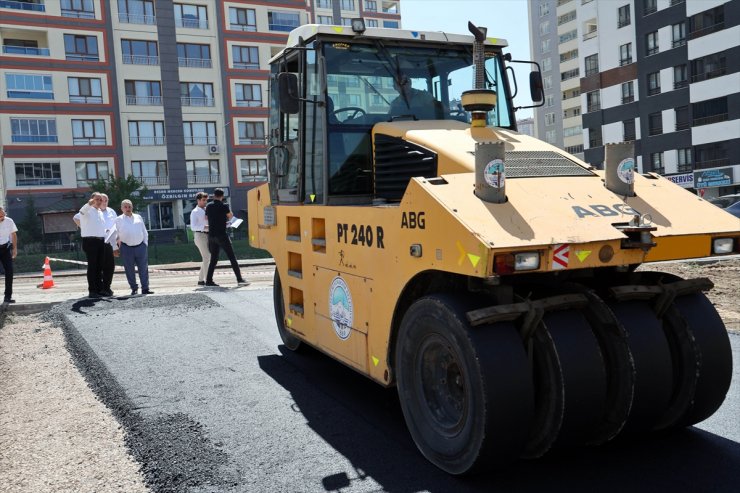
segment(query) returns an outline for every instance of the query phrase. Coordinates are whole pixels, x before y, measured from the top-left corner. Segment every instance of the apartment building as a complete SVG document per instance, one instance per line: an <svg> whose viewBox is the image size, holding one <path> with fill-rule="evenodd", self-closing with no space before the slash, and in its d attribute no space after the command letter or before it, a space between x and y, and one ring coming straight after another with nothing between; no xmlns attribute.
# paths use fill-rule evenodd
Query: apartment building
<svg viewBox="0 0 740 493"><path fill-rule="evenodd" d="M88 182L101 177L133 175L148 186L148 210L139 211L159 238L166 239L188 222L195 192L224 187L233 210L240 216L246 208L246 191L267 180L266 135L268 104L269 59L282 49L291 30L305 23L347 24L352 17L364 16L370 26L400 27L399 0L328 0L324 1L282 0L254 2L239 0L1 0L0 7L0 177L9 213L18 219L25 215L27 199L32 196L42 219L46 239L66 236L76 229L70 217L89 191Z"/></svg>
<svg viewBox="0 0 740 493"><path fill-rule="evenodd" d="M547 9L555 9L558 25L558 69L551 71L560 75L561 107L547 105L535 111L537 136L572 152L583 150L582 158L599 166L604 160L604 143L634 140L639 171L663 174L678 184L709 197L737 192L740 187L740 31L740 0L626 0L622 2L582 0L542 0L530 8L530 18L533 56L544 65L542 23L553 19ZM581 149L566 129L579 127L569 122L580 113ZM565 104L577 92L579 109ZM576 88L570 87L573 71L578 71ZM577 67L571 67L571 55L576 55ZM557 89L548 91L556 98Z"/></svg>

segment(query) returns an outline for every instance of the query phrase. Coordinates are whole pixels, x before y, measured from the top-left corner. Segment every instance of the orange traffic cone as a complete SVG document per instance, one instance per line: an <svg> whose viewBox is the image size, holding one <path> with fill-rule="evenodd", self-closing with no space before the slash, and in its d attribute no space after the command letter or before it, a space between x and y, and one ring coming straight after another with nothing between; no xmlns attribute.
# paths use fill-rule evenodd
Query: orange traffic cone
<svg viewBox="0 0 740 493"><path fill-rule="evenodd" d="M44 271L43 275L44 275L43 283L41 287L44 289L48 289L54 287L54 284L51 271L48 257L46 257L45 262L43 267Z"/></svg>

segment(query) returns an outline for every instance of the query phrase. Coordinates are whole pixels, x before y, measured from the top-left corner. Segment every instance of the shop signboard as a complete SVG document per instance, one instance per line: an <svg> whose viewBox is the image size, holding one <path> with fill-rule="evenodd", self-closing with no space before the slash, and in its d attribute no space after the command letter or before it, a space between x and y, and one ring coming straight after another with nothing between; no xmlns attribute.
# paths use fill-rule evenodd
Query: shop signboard
<svg viewBox="0 0 740 493"><path fill-rule="evenodd" d="M695 189L708 188L728 186L732 185L734 181L733 176L733 167L727 167L725 168L720 168L695 171L694 173Z"/></svg>
<svg viewBox="0 0 740 493"><path fill-rule="evenodd" d="M665 178L680 186L684 188L694 188L694 173L680 173L682 174L666 175L665 174Z"/></svg>
<svg viewBox="0 0 740 493"><path fill-rule="evenodd" d="M216 187L207 187L203 188L168 189L159 189L155 190L149 189L146 194L142 197L144 200L157 201L173 200L186 199L184 200L192 199L194 200L196 194L201 191L212 195ZM222 187L225 197L229 197L229 187Z"/></svg>

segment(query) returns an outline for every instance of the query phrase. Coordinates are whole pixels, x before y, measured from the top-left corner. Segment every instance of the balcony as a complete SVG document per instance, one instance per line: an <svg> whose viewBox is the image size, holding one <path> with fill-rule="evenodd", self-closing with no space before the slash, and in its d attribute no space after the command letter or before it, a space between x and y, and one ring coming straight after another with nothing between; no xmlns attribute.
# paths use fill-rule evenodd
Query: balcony
<svg viewBox="0 0 740 493"><path fill-rule="evenodd" d="M122 55L122 64L127 64L146 65L159 66L160 62L159 56L137 55L133 55L126 54Z"/></svg>
<svg viewBox="0 0 740 493"><path fill-rule="evenodd" d="M58 135L11 135L11 141L15 143L58 143Z"/></svg>
<svg viewBox="0 0 740 493"><path fill-rule="evenodd" d="M596 29L597 30L593 30L583 35L583 39L584 41L587 40L594 38L598 36L598 30Z"/></svg>
<svg viewBox="0 0 740 493"><path fill-rule="evenodd" d="M62 186L62 179L59 177L46 178L41 177L37 178L16 178L16 186Z"/></svg>
<svg viewBox="0 0 740 493"><path fill-rule="evenodd" d="M702 169L720 167L729 166L730 162L729 158L720 158L716 159L701 161L697 161L694 169Z"/></svg>
<svg viewBox="0 0 740 493"><path fill-rule="evenodd" d="M208 19L186 18L176 18L175 21L176 27L195 29L208 29Z"/></svg>
<svg viewBox="0 0 740 493"><path fill-rule="evenodd" d="M217 144L217 136L184 136L184 145L212 145Z"/></svg>
<svg viewBox="0 0 740 493"><path fill-rule="evenodd" d="M201 175L187 175L187 181L188 185L199 184L216 184L220 182L220 174L216 173L217 174Z"/></svg>
<svg viewBox="0 0 740 493"><path fill-rule="evenodd" d="M90 96L74 95L70 95L69 98L70 103L94 104L100 104L104 102L102 96Z"/></svg>
<svg viewBox="0 0 740 493"><path fill-rule="evenodd" d="M129 136L129 145L134 146L162 146L166 144L165 136Z"/></svg>
<svg viewBox="0 0 740 493"><path fill-rule="evenodd" d="M693 75L692 74L691 81L692 83L710 79L726 75L727 71L726 66L721 66L720 68Z"/></svg>
<svg viewBox="0 0 740 493"><path fill-rule="evenodd" d="M28 56L50 56L50 51L48 48L28 47L5 45L3 45L3 53L6 54Z"/></svg>
<svg viewBox="0 0 740 493"><path fill-rule="evenodd" d="M145 185L151 185L155 186L168 185L169 182L167 174L163 176L135 176L136 179Z"/></svg>
<svg viewBox="0 0 740 493"><path fill-rule="evenodd" d="M94 11L93 11L63 9L62 8L61 13L62 17L74 18L89 19L94 19L95 15Z"/></svg>
<svg viewBox="0 0 740 493"><path fill-rule="evenodd" d="M259 63L249 62L239 62L235 61L232 66L236 69L251 69L258 70L259 68Z"/></svg>
<svg viewBox="0 0 740 493"><path fill-rule="evenodd" d="M188 58L178 57L178 63L179 67L202 68L212 68L212 59L192 58Z"/></svg>
<svg viewBox="0 0 740 493"><path fill-rule="evenodd" d="M700 29L689 33L689 39L695 39L712 33L720 30L724 29L724 22L723 21L714 24L705 28Z"/></svg>
<svg viewBox="0 0 740 493"><path fill-rule="evenodd" d="M269 23L268 27L270 31L289 32L298 27L300 26L296 24L294 24Z"/></svg>
<svg viewBox="0 0 740 493"><path fill-rule="evenodd" d="M76 145L92 146L95 145L106 145L106 138L84 137L73 137L73 144Z"/></svg>
<svg viewBox="0 0 740 493"><path fill-rule="evenodd" d="M37 3L20 1L4 0L0 0L0 8L4 8L20 10L29 11L41 12L45 12L45 5L42 3Z"/></svg>
<svg viewBox="0 0 740 493"><path fill-rule="evenodd" d="M153 106L162 106L162 96L144 96L126 95L126 105Z"/></svg>
<svg viewBox="0 0 740 493"><path fill-rule="evenodd" d="M137 24L152 25L156 24L156 17L151 15L131 14L123 12L119 12L118 18L120 23L133 24Z"/></svg>
<svg viewBox="0 0 740 493"><path fill-rule="evenodd" d="M214 98L206 97L181 97L181 106L202 107L212 107L216 104Z"/></svg>
<svg viewBox="0 0 740 493"><path fill-rule="evenodd" d="M65 60L76 61L99 61L99 55L90 53L65 53Z"/></svg>
<svg viewBox="0 0 740 493"><path fill-rule="evenodd" d="M231 22L230 27L231 30L249 32L255 32L258 30L257 29L256 25L246 24L236 24L232 23Z"/></svg>
<svg viewBox="0 0 740 493"><path fill-rule="evenodd" d="M694 118L692 125L693 127L716 123L728 120L728 113L723 113L715 115L699 118Z"/></svg>

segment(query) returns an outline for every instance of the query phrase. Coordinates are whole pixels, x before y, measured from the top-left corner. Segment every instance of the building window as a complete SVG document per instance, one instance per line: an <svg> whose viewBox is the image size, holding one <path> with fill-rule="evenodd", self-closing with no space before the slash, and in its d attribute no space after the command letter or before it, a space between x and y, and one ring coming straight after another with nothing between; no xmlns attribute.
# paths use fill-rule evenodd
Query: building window
<svg viewBox="0 0 740 493"><path fill-rule="evenodd" d="M184 136L184 141L185 145L210 145L217 144L216 122L197 121L193 122L183 122Z"/></svg>
<svg viewBox="0 0 740 493"><path fill-rule="evenodd" d="M654 72L649 74L648 75L648 96L656 95L661 93L660 78L660 72Z"/></svg>
<svg viewBox="0 0 740 493"><path fill-rule="evenodd" d="M718 77L727 74L726 51L705 56L691 61L691 69L692 73L691 82L697 82Z"/></svg>
<svg viewBox="0 0 740 493"><path fill-rule="evenodd" d="M591 75L598 74L599 72L599 65L598 54L596 54L585 57L585 76L587 77Z"/></svg>
<svg viewBox="0 0 740 493"><path fill-rule="evenodd" d="M239 69L259 69L259 53L257 47L249 46L232 46L232 55L233 67Z"/></svg>
<svg viewBox="0 0 740 493"><path fill-rule="evenodd" d="M628 65L632 63L632 43L627 43L620 46L619 50L620 54L620 66Z"/></svg>
<svg viewBox="0 0 740 493"><path fill-rule="evenodd" d="M129 137L129 144L132 146L161 146L165 145L164 121L128 121Z"/></svg>
<svg viewBox="0 0 740 493"><path fill-rule="evenodd" d="M636 140L636 133L635 120L634 118L625 120L623 122L623 141L627 142Z"/></svg>
<svg viewBox="0 0 740 493"><path fill-rule="evenodd" d="M559 36L559 44L562 44L575 39L578 37L577 30L572 30L570 31L565 33Z"/></svg>
<svg viewBox="0 0 740 493"><path fill-rule="evenodd" d="M0 3L0 8L18 9L19 10L39 12L45 12L45 7L44 0L6 0L1 2Z"/></svg>
<svg viewBox="0 0 740 493"><path fill-rule="evenodd" d="M694 147L695 167L702 169L729 165L729 160L727 157L728 152L724 143L716 143L699 145Z"/></svg>
<svg viewBox="0 0 740 493"><path fill-rule="evenodd" d="M658 31L654 31L646 35L646 52L647 56L657 54L659 50Z"/></svg>
<svg viewBox="0 0 740 493"><path fill-rule="evenodd" d="M8 98L17 99L38 99L49 100L54 99L51 75L20 74L16 73L5 73L5 79Z"/></svg>
<svg viewBox="0 0 740 493"><path fill-rule="evenodd" d="M582 131L583 131L582 125L577 125L573 126L563 128L563 133L564 137L570 137L582 135Z"/></svg>
<svg viewBox="0 0 740 493"><path fill-rule="evenodd" d="M552 95L546 95L545 98L545 107L549 108L553 106L554 106L554 96Z"/></svg>
<svg viewBox="0 0 740 493"><path fill-rule="evenodd" d="M195 106L210 107L215 105L213 83L182 82L180 83L181 95L181 102L182 106Z"/></svg>
<svg viewBox="0 0 740 493"><path fill-rule="evenodd" d="M237 83L235 86L236 106L251 107L262 107L262 101L261 86L258 84L247 84Z"/></svg>
<svg viewBox="0 0 740 493"><path fill-rule="evenodd" d="M118 0L119 22L124 23L152 25L156 23L154 0Z"/></svg>
<svg viewBox="0 0 740 493"><path fill-rule="evenodd" d="M162 105L161 85L159 81L127 80L124 83L127 105Z"/></svg>
<svg viewBox="0 0 740 493"><path fill-rule="evenodd" d="M559 16L558 17L558 25L561 25L572 21L576 19L576 11L574 10L569 12L568 12Z"/></svg>
<svg viewBox="0 0 740 493"><path fill-rule="evenodd" d="M91 162L79 161L75 163L77 183L77 187L85 187L89 186L89 183L98 179L107 180L110 175L110 170L108 162Z"/></svg>
<svg viewBox="0 0 740 493"><path fill-rule="evenodd" d="M599 90L586 93L587 112L592 112L600 110L600 94Z"/></svg>
<svg viewBox="0 0 740 493"><path fill-rule="evenodd" d="M15 163L16 186L62 186L61 169L60 163L54 162L37 162L33 163Z"/></svg>
<svg viewBox="0 0 740 493"><path fill-rule="evenodd" d="M576 154L583 153L584 151L584 147L583 143L578 145L572 146L568 146L565 148L566 152L570 153L571 154Z"/></svg>
<svg viewBox="0 0 740 493"><path fill-rule="evenodd" d="M578 49L573 49L561 54L560 55L560 62L564 62L570 60L578 58Z"/></svg>
<svg viewBox="0 0 740 493"><path fill-rule="evenodd" d="M593 128L589 128L589 148L599 147L603 145L602 136L602 131L601 127L597 127Z"/></svg>
<svg viewBox="0 0 740 493"><path fill-rule="evenodd" d="M551 144L556 144L557 140L557 134L556 130L547 130L545 134L545 141Z"/></svg>
<svg viewBox="0 0 740 493"><path fill-rule="evenodd" d="M149 204L146 210L142 215L143 218L148 230L174 229L174 225L173 206L172 202L158 202Z"/></svg>
<svg viewBox="0 0 740 493"><path fill-rule="evenodd" d="M318 14L317 19L318 24L327 25L332 25L333 23L333 16L319 15ZM375 22L375 26L367 26L370 27L377 27L377 19Z"/></svg>
<svg viewBox="0 0 740 493"><path fill-rule="evenodd" d="M36 143L54 143L58 142L56 123L54 119L16 118L10 118L11 128L11 141L15 143L25 143L29 142Z"/></svg>
<svg viewBox="0 0 740 493"><path fill-rule="evenodd" d="M618 8L618 28L621 28L631 24L631 20L630 9L630 5L628 4Z"/></svg>
<svg viewBox="0 0 740 493"><path fill-rule="evenodd" d="M688 85L688 70L686 64L681 64L683 65L674 66L673 73L674 71L674 89L678 89L684 87Z"/></svg>
<svg viewBox="0 0 740 493"><path fill-rule="evenodd" d="M541 52L542 54L549 53L551 48L550 45L550 38L541 40Z"/></svg>
<svg viewBox="0 0 740 493"><path fill-rule="evenodd" d="M69 102L74 103L103 103L102 92L101 79L94 78L68 77Z"/></svg>
<svg viewBox="0 0 740 493"><path fill-rule="evenodd" d="M693 168L692 165L692 152L691 148L684 148L682 149L677 149L677 158L678 172L691 172Z"/></svg>
<svg viewBox="0 0 740 493"><path fill-rule="evenodd" d="M383 27L386 28L392 28L397 29L399 28L399 24L398 21L392 21L384 20L383 23Z"/></svg>
<svg viewBox="0 0 740 493"><path fill-rule="evenodd" d="M724 7L723 5L694 15L689 18L689 38L694 39L714 32L724 28Z"/></svg>
<svg viewBox="0 0 740 493"><path fill-rule="evenodd" d="M547 2L541 2L539 6L539 13L540 17L543 17L549 15L550 10L549 9L549 3Z"/></svg>
<svg viewBox="0 0 740 493"><path fill-rule="evenodd" d="M367 19L366 22L367 27L374 27L374 28L378 27L378 20L376 19ZM328 17L330 21L326 24L331 24L331 17ZM318 16L321 17L326 17L328 16ZM322 24L322 21L318 23Z"/></svg>
<svg viewBox="0 0 740 493"><path fill-rule="evenodd" d="M659 135L663 133L662 118L662 112L656 112L648 115L648 132L650 136Z"/></svg>
<svg viewBox="0 0 740 493"><path fill-rule="evenodd" d="M672 24L672 47L675 48L682 46L686 44L686 26L685 22L680 22L682 23Z"/></svg>
<svg viewBox="0 0 740 493"><path fill-rule="evenodd" d="M204 68L211 68L212 66L210 47L208 44L177 43L178 61L178 65L181 67Z"/></svg>
<svg viewBox="0 0 740 493"><path fill-rule="evenodd" d="M317 5L316 3L317 8L333 9L332 3L332 0L317 0Z"/></svg>
<svg viewBox="0 0 740 493"><path fill-rule="evenodd" d="M548 125L553 125L555 122L555 113L546 113L545 115L544 122L545 120L545 125L550 126Z"/></svg>
<svg viewBox="0 0 740 493"><path fill-rule="evenodd" d="M186 160L187 180L187 184L212 184L219 183L220 179L219 166L219 160Z"/></svg>
<svg viewBox="0 0 740 493"><path fill-rule="evenodd" d="M268 24L269 30L274 31L290 32L291 31L300 25L300 17L298 13L286 12L268 12Z"/></svg>
<svg viewBox="0 0 740 493"><path fill-rule="evenodd" d="M95 18L94 4L94 0L61 0L61 14L63 17L84 18L91 19Z"/></svg>
<svg viewBox="0 0 740 493"><path fill-rule="evenodd" d="M99 61L98 46L97 36L93 36L64 34L64 40L66 60L83 61Z"/></svg>
<svg viewBox="0 0 740 493"><path fill-rule="evenodd" d="M341 17L340 21L340 25L345 26L351 26L351 23L352 19L350 18L345 17Z"/></svg>
<svg viewBox="0 0 740 493"><path fill-rule="evenodd" d="M540 36L545 36L549 34L550 32L550 22L549 20L545 20L541 22L540 23Z"/></svg>
<svg viewBox="0 0 740 493"><path fill-rule="evenodd" d="M693 126L700 126L724 121L728 120L728 100L726 96L692 104Z"/></svg>
<svg viewBox="0 0 740 493"><path fill-rule="evenodd" d="M548 57L542 60L542 69L543 71L547 71L551 70L552 66L552 61L551 57Z"/></svg>
<svg viewBox="0 0 740 493"><path fill-rule="evenodd" d="M240 159L240 170L241 182L263 182L267 181L267 163L265 159Z"/></svg>
<svg viewBox="0 0 740 493"><path fill-rule="evenodd" d="M145 185L168 185L168 174L167 161L163 160L150 160L146 161L131 161L132 175Z"/></svg>
<svg viewBox="0 0 740 493"><path fill-rule="evenodd" d="M104 120L72 120L73 142L74 145L106 145L106 140L105 124Z"/></svg>
<svg viewBox="0 0 740 493"><path fill-rule="evenodd" d="M377 1L375 0L365 0L365 3L364 10L367 11L377 12Z"/></svg>
<svg viewBox="0 0 740 493"><path fill-rule="evenodd" d="M229 11L230 29L234 30L256 32L257 30L255 9L238 8L230 7Z"/></svg>
<svg viewBox="0 0 740 493"><path fill-rule="evenodd" d="M657 0L644 0L644 15L648 15L657 11Z"/></svg>
<svg viewBox="0 0 740 493"><path fill-rule="evenodd" d="M552 86L552 76L550 75L548 75L543 77L543 88L546 90L551 88Z"/></svg>
<svg viewBox="0 0 740 493"><path fill-rule="evenodd" d="M664 174L665 170L663 164L663 153L661 152L650 153L651 172L660 174Z"/></svg>
<svg viewBox="0 0 740 493"><path fill-rule="evenodd" d="M238 123L238 136L240 145L264 145L265 143L264 122L242 122L244 121Z"/></svg>
<svg viewBox="0 0 740 493"><path fill-rule="evenodd" d="M351 11L355 10L355 4L354 0L340 0L340 6L341 10L347 10Z"/></svg>
<svg viewBox="0 0 740 493"><path fill-rule="evenodd" d="M561 81L569 80L570 79L579 77L579 69L573 69L561 73Z"/></svg>
<svg viewBox="0 0 740 493"><path fill-rule="evenodd" d="M685 130L690 128L689 107L687 106L683 106L675 108L675 131Z"/></svg>
<svg viewBox="0 0 740 493"><path fill-rule="evenodd" d="M208 25L207 10L206 6L186 4L174 4L175 20L176 27L199 29L207 29Z"/></svg>
<svg viewBox="0 0 740 493"><path fill-rule="evenodd" d="M630 103L634 101L634 86L633 81L629 81L621 84L622 94L622 104Z"/></svg>
<svg viewBox="0 0 740 493"><path fill-rule="evenodd" d="M122 48L122 60L124 64L157 65L159 65L158 47L156 41L134 40L123 39L121 42Z"/></svg>

